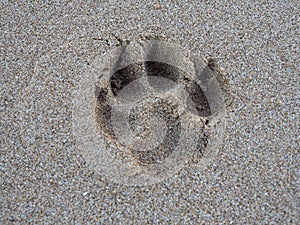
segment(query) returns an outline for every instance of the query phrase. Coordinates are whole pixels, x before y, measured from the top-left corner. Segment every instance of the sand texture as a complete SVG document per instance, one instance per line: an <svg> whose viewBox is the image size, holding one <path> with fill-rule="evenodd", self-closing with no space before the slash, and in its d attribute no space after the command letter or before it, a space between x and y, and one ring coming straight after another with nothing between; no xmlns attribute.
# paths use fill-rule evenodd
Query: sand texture
<svg viewBox="0 0 300 225"><path fill-rule="evenodd" d="M0 210L0 224L224 224L300 224L300 69L300 18L298 1L259 1L254 3L244 0L239 1L166 1L100 1L85 3L72 2L51 4L15 3L0 2ZM226 100L226 127L222 143L218 148L217 154L208 161L204 168L194 163L188 163L178 172L167 177L162 181L149 186L130 186L112 182L105 175L105 167L102 173L95 170L79 148L74 130L74 104L78 83L89 74L98 57L133 40L151 40L156 38L178 44L202 57L212 71L216 65L223 75L218 79L224 88ZM173 105L158 100L155 110L162 104L162 114L168 116L167 111L173 111ZM152 164L144 160L146 153L136 152L137 164ZM147 122L138 117L132 117L137 133L142 132L138 124ZM152 161L162 160L170 154L170 150L158 154ZM168 125L178 129L176 111ZM137 116L147 107L142 106L134 109ZM170 133L170 143L177 136ZM102 102L105 95L97 95ZM149 115L156 113L150 110Z"/></svg>

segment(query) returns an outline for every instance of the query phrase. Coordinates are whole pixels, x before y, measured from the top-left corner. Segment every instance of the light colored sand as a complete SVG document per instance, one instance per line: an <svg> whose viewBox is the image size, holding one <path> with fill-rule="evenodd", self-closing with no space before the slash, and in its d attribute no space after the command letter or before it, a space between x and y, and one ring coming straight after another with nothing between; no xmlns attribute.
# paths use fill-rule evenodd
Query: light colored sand
<svg viewBox="0 0 300 225"><path fill-rule="evenodd" d="M271 3L249 3L245 0L232 3L173 3L161 2L159 7L156 3L71 4L55 5L1 4L0 21L0 51L1 63L0 86L0 143L1 203L0 220L4 225L11 222L28 223L68 223L137 224L192 224L199 223L296 224L300 224L299 211L300 176L299 167L300 154L299 137L300 95L299 68L299 5L296 1ZM165 182L150 188L133 188L113 185L90 169L76 148L72 134L71 97L72 90L96 55L119 43L118 39L130 39L152 33L163 35L193 51L198 52L205 57L216 56L220 65L227 71L235 100L228 114L228 127L223 145L218 156L201 172L193 167L187 168Z"/></svg>

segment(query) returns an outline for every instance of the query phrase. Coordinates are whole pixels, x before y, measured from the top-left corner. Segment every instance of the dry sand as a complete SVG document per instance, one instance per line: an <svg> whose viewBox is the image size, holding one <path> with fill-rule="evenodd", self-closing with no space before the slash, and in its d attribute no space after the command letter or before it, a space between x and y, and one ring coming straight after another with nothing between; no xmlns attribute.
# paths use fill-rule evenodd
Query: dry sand
<svg viewBox="0 0 300 225"><path fill-rule="evenodd" d="M300 150L299 141L300 113L299 45L300 28L299 3L295 1L261 1L254 3L247 1L228 1L184 2L171 3L166 1L154 2L119 2L107 3L103 1L87 4L71 3L34 5L30 3L0 3L0 56L1 60L0 83L0 171L1 175L0 218L1 224L55 223L132 224L300 224L300 175L299 168ZM163 182L149 187L129 187L108 182L103 176L91 169L76 147L72 127L72 91L96 56L125 41L152 34L159 34L205 57L215 57L218 63L226 71L234 100L227 114L227 127L223 144L220 148L218 156L211 160L203 171L192 166L182 169L179 173Z"/></svg>

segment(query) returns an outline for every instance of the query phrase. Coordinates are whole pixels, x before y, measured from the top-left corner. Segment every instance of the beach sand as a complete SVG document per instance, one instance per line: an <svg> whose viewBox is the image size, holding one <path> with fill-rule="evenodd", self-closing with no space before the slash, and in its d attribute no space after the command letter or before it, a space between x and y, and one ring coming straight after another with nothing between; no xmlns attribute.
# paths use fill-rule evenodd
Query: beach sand
<svg viewBox="0 0 300 225"><path fill-rule="evenodd" d="M151 2L100 2L83 4L69 2L62 4L0 3L0 56L1 60L0 83L0 143L1 203L0 218L1 224L55 223L90 224L294 224L300 224L300 164L299 128L300 124L299 33L300 29L299 4L295 1L257 2L239 1L229 2L225 1L183 2L171 3L167 1ZM191 165L160 183L146 187L132 187L110 182L103 175L93 170L77 148L72 128L72 106L74 89L96 57L129 40L151 36L159 35L206 58L215 58L216 62L224 71L233 100L226 114L227 127L217 156L210 160L204 170Z"/></svg>

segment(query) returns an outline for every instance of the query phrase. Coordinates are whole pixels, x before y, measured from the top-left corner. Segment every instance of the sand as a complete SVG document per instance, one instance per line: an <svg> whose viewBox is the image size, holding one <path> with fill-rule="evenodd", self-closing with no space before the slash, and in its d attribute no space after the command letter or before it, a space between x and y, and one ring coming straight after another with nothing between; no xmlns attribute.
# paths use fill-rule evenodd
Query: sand
<svg viewBox="0 0 300 225"><path fill-rule="evenodd" d="M300 100L299 63L299 4L295 1L285 1L253 3L247 1L225 2L183 2L171 3L166 1L154 2L116 2L100 1L96 3L72 3L35 5L31 3L0 3L0 20L1 24L0 49L1 66L0 83L0 145L1 201L0 220L2 224L54 223L131 224L299 224L300 194L300 178L299 161L300 157L299 132ZM230 86L230 94L233 100L226 114L227 128L217 156L210 160L204 169L193 165L187 166L166 180L151 186L132 187L111 182L102 174L94 171L78 149L72 128L73 93L79 81L84 77L97 56L105 53L114 47L136 38L145 39L154 35L162 36L206 58L215 58L217 64L223 69Z"/></svg>

